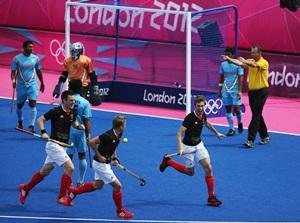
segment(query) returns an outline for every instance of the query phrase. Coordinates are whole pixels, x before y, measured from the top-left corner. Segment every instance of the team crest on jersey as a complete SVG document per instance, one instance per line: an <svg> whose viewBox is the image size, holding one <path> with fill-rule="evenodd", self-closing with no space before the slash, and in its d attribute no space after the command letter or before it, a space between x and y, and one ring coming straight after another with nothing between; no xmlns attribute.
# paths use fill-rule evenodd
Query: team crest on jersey
<svg viewBox="0 0 300 223"><path fill-rule="evenodd" d="M73 121L74 121L74 114L72 112L70 115L70 120Z"/></svg>

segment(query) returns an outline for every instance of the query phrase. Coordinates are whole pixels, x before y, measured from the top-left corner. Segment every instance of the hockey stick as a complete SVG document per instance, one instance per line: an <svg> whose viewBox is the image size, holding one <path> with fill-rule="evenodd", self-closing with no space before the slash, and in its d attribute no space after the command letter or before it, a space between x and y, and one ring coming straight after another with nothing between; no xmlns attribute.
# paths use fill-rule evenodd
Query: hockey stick
<svg viewBox="0 0 300 223"><path fill-rule="evenodd" d="M63 147L70 147L70 148L74 147L74 143L69 144L53 139L49 138L48 141L55 143ZM15 129L21 132L25 133L41 138L41 135L34 133L31 132L17 127Z"/></svg>
<svg viewBox="0 0 300 223"><path fill-rule="evenodd" d="M134 177L140 181L140 186L144 186L146 183L145 179L133 172L122 165L120 164L119 163L117 167L121 169L130 175Z"/></svg>
<svg viewBox="0 0 300 223"><path fill-rule="evenodd" d="M13 88L13 92L11 102L10 112L12 113L14 109L15 96L16 88Z"/></svg>
<svg viewBox="0 0 300 223"><path fill-rule="evenodd" d="M90 149L89 142L87 142L88 153L89 159L89 165L91 169L92 167L92 162Z"/></svg>
<svg viewBox="0 0 300 223"><path fill-rule="evenodd" d="M169 158L180 155L180 153L176 152L178 153L168 153L164 155L165 158ZM190 152L184 153L181 155L191 154L195 153L197 150L197 149L194 150Z"/></svg>

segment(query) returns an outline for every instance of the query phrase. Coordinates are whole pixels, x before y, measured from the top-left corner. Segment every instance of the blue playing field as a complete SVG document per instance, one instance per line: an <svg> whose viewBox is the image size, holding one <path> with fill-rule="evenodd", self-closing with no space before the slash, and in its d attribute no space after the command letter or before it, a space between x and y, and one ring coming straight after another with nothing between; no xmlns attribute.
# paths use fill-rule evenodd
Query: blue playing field
<svg viewBox="0 0 300 223"><path fill-rule="evenodd" d="M300 154L299 146L300 142L300 137L275 133L271 133L271 143L263 146L256 144L253 150L246 150L241 145L246 138L246 130L243 134L218 140L207 128L203 133L203 140L211 155L215 176L216 194L223 201L224 205L220 207L206 207L207 193L203 170L197 165L195 176L191 177L180 174L173 169L169 168L163 173L159 172L158 167L162 157L165 153L177 151L176 142L176 133L182 121L131 115L127 115L127 129L123 135L129 139L128 143L121 143L118 150L118 155L123 165L133 170L145 178L148 183L142 188L137 180L121 170L113 169L123 184L124 206L137 215L130 222L169 222L184 221L188 222L203 221L300 221L300 179L299 174L300 164L299 160ZM111 187L107 186L101 191L80 195L74 200L74 207L57 206L56 202L62 169L58 168L48 177L31 191L25 205L19 205L18 185L28 181L34 172L38 171L45 159L44 142L39 139L23 133L17 132L14 128L17 121L15 113L10 113L8 100L0 99L0 117L2 121L0 128L1 147L0 152L1 161L0 176L0 222L68 222L72 221L91 222L108 222L121 221L116 218L114 204L112 200ZM116 114L109 112L93 111L92 128L92 135L94 136L110 128L112 119ZM42 114L50 109L50 105L38 104L38 113ZM89 167L86 180L93 180L93 171ZM225 133L227 128L216 126L220 131ZM77 169L72 179L76 180ZM74 161L77 167L77 156ZM25 127L27 115L25 111Z"/></svg>

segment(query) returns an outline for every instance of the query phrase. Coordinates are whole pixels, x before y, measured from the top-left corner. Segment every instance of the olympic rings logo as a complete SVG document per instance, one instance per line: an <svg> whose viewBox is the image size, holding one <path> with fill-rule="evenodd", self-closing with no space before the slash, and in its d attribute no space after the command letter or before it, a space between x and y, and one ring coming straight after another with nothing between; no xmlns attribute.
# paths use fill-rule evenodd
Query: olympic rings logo
<svg viewBox="0 0 300 223"><path fill-rule="evenodd" d="M217 114L222 107L223 105L222 100L219 98L215 99L217 100L211 99L210 98L207 102L204 110L206 114Z"/></svg>
<svg viewBox="0 0 300 223"><path fill-rule="evenodd" d="M50 50L51 55L55 57L57 63L61 65L62 65L65 58L65 41L61 44L58 40L54 39L50 42L49 50Z"/></svg>

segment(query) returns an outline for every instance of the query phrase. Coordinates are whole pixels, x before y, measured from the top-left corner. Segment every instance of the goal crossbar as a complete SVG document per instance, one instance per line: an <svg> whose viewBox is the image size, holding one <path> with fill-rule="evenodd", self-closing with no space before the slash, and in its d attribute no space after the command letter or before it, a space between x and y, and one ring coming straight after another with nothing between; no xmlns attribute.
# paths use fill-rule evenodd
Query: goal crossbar
<svg viewBox="0 0 300 223"><path fill-rule="evenodd" d="M198 11L185 11L169 10L149 8L135 7L104 4L89 3L79 2L75 2L67 1L65 5L66 6L65 11L65 38L66 56L70 56L70 7L80 7L103 8L108 8L114 10L122 10L137 11L157 13L179 15L186 16L186 37L185 41L186 47L186 103L186 113L188 114L191 110L191 69L192 69L191 65L192 43L192 17L198 15L202 13L209 13L215 11L224 10L232 8L234 9L235 15L235 47L237 50L237 32L238 28L237 26L238 16L237 7L233 5L226 6L214 8Z"/></svg>

